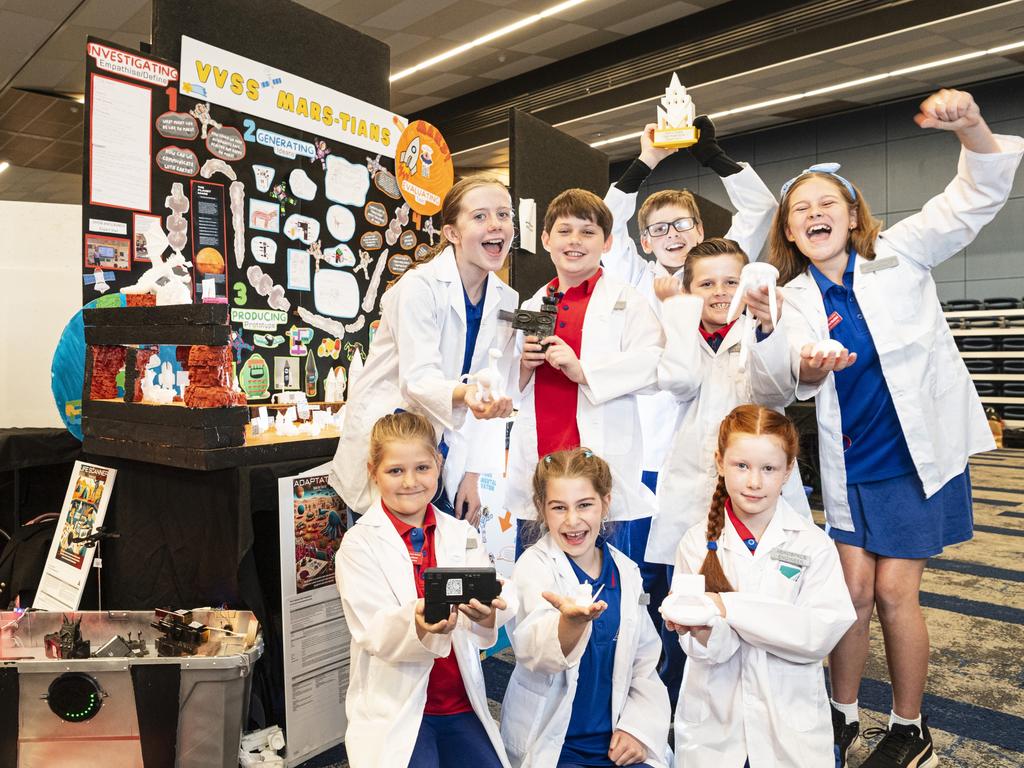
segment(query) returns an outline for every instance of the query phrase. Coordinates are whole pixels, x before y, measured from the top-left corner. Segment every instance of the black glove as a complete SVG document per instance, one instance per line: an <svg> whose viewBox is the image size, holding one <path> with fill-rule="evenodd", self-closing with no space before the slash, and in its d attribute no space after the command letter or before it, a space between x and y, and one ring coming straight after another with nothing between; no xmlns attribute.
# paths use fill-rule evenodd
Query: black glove
<svg viewBox="0 0 1024 768"><path fill-rule="evenodd" d="M726 177L742 171L742 167L728 156L718 143L716 139L714 123L707 115L698 115L693 122L693 126L699 130L699 137L697 143L689 147L689 152L702 166L710 168L721 177Z"/></svg>

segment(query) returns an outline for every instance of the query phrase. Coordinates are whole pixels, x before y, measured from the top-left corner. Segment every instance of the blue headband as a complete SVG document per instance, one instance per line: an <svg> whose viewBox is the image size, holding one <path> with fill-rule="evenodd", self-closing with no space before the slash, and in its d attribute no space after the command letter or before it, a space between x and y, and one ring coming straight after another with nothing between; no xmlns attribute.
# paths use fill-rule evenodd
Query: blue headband
<svg viewBox="0 0 1024 768"><path fill-rule="evenodd" d="M845 178L837 173L841 166L839 163L830 162L828 163L819 163L812 165L804 170L801 174L790 179L783 185L780 191L780 201L784 199L792 186L797 180L810 173L819 173L831 176L841 184L846 190L855 202L857 199L857 194L852 184Z"/></svg>

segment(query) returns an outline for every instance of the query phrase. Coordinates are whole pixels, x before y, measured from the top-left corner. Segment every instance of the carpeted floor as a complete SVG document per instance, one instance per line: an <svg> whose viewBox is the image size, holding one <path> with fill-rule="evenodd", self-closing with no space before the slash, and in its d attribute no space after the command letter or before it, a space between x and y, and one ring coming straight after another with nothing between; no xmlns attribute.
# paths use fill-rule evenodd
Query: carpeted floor
<svg viewBox="0 0 1024 768"><path fill-rule="evenodd" d="M1022 563L1024 540L1024 449L1003 449L971 460L976 536L970 541L947 549L942 556L930 561L923 577L922 600L931 637L931 665L924 706L943 768L1020 768L1024 763L1024 569ZM876 621L872 626L872 651L861 692L862 728L886 725L891 699L880 629ZM515 659L509 650L483 662L488 691L495 717ZM342 746L303 764L301 768L347 768ZM865 749L851 756L851 767L856 768L868 753Z"/></svg>

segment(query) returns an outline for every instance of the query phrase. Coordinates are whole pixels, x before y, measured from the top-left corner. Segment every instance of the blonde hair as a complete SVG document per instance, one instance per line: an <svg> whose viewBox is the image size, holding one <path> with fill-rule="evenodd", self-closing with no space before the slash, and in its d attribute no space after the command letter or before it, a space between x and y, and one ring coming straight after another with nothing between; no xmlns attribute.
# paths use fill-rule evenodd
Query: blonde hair
<svg viewBox="0 0 1024 768"><path fill-rule="evenodd" d="M551 453L539 460L532 479L533 500L537 513L537 519L528 524L524 537L525 541L533 542L548 531L543 514L547 499L549 481L558 478L584 478L590 481L597 495L603 499L611 494L612 486L612 477L609 465L589 449L580 447Z"/></svg>
<svg viewBox="0 0 1024 768"><path fill-rule="evenodd" d="M745 404L734 408L723 420L718 433L717 454L720 459L724 456L730 440L734 434L746 434L758 436L768 436L777 438L787 456L787 467L791 466L799 454L799 432L793 423L784 415L763 406L752 404ZM725 574L717 554L717 544L721 536L725 521L725 502L728 496L724 475L720 474L708 514L706 536L708 551L700 570L705 577L705 589L710 592L728 592L735 591Z"/></svg>
<svg viewBox="0 0 1024 768"><path fill-rule="evenodd" d="M683 268L683 286L688 293L694 277L694 268L697 262L704 258L723 256L735 256L741 267L749 263L749 258L736 241L724 238L710 238L696 245L688 252Z"/></svg>
<svg viewBox="0 0 1024 768"><path fill-rule="evenodd" d="M649 223L650 217L660 209L670 206L686 208L695 222L695 226L703 226L700 212L695 196L688 190L661 190L647 197L642 204L637 214L637 225L642 235Z"/></svg>
<svg viewBox="0 0 1024 768"><path fill-rule="evenodd" d="M543 231L549 234L559 218L573 217L592 222L602 229L603 235L607 238L612 234L613 218L611 211L601 198L592 192L578 188L570 188L557 195L548 205L545 214L543 226Z"/></svg>
<svg viewBox="0 0 1024 768"><path fill-rule="evenodd" d="M441 230L446 225L455 226L459 214L463 212L463 200L468 193L479 188L489 186L496 186L507 192L507 188L503 182L495 177L487 176L471 176L459 180L451 188L444 197L441 210ZM411 265L410 269L430 261L451 244L442 232L438 243L423 258L416 261Z"/></svg>
<svg viewBox="0 0 1024 768"><path fill-rule="evenodd" d="M408 442L421 441L440 465L440 457L437 451L437 441L434 428L426 417L420 414L408 411L401 411L381 417L372 427L369 440L368 469L371 475L377 470L382 460L385 447L392 442Z"/></svg>
<svg viewBox="0 0 1024 768"><path fill-rule="evenodd" d="M784 285L808 269L810 261L786 235L791 202L794 191L809 180L819 178L830 182L838 191L849 207L856 207L856 226L849 234L849 243L860 256L868 260L873 260L875 256L874 247L882 224L881 220L873 217L860 189L851 184L857 196L852 196L848 190L830 174L812 171L802 175L793 183L781 200L772 225L769 242L769 262L779 270L779 285Z"/></svg>

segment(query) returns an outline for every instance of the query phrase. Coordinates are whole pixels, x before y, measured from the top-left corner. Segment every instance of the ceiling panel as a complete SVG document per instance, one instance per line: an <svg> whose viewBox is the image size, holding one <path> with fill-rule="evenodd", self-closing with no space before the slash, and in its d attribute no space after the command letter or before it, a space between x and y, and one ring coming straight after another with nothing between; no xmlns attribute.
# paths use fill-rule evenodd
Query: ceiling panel
<svg viewBox="0 0 1024 768"><path fill-rule="evenodd" d="M83 91L85 37L90 33L131 46L149 37L150 0L0 0L0 29L17 29L18 33L0 49L0 83L19 75L0 96L0 160L11 151L23 162L65 169L69 174L16 166L0 176L0 198L29 194L56 202L54 195L80 199L81 123L70 103L11 91L16 86L71 93ZM392 105L399 113L412 114L479 88L500 88L500 82L555 63L573 55L726 2L720 0L592 0L394 83ZM1024 38L1024 2L1011 2L953 20L906 31L704 85L690 83L698 112L720 111L979 48L986 48ZM393 70L411 66L494 29L555 4L557 0L299 0L302 4L391 44ZM776 115L768 111L749 112L718 118L719 133L725 136L852 105L876 103L920 92L939 84L976 80L1024 71L1023 52L1016 58L992 57L781 105ZM655 118L655 99L562 124L561 129L588 142L637 131ZM478 151L458 154L456 161L485 167L507 162L507 147L502 142ZM602 147L614 159L636 154L636 138ZM16 126L22 136L4 130Z"/></svg>

